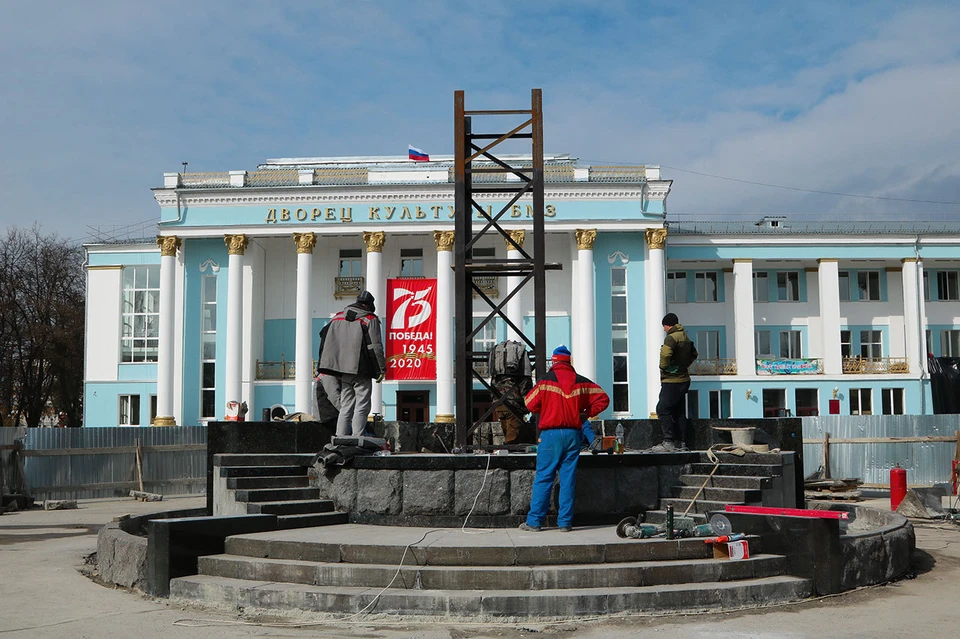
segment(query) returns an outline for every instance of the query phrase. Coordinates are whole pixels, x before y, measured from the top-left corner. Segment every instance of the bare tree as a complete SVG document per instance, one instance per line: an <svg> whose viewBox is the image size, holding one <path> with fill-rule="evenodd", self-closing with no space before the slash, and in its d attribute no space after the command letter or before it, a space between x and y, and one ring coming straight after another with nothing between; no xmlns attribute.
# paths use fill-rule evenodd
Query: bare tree
<svg viewBox="0 0 960 639"><path fill-rule="evenodd" d="M38 426L51 404L54 411L66 411L72 423L79 424L82 401L84 286L82 248L69 244L55 235L43 236L38 225L29 230L12 228L0 242L0 405L14 425L24 420L28 426Z"/></svg>

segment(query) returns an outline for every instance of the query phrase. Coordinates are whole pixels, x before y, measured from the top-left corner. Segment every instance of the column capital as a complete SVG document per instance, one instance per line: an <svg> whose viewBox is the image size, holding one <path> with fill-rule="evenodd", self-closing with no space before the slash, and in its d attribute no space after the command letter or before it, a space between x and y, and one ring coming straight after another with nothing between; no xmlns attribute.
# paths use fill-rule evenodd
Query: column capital
<svg viewBox="0 0 960 639"><path fill-rule="evenodd" d="M901 263L905 264L908 263L915 263L919 260L915 257L908 257L910 258L905 258L901 259Z"/></svg>
<svg viewBox="0 0 960 639"><path fill-rule="evenodd" d="M593 248L597 233L596 229L576 229L575 234L578 250L593 250Z"/></svg>
<svg viewBox="0 0 960 639"><path fill-rule="evenodd" d="M364 232L362 237L366 246L367 252L382 252L382 249L385 242L385 233L381 231L382 232Z"/></svg>
<svg viewBox="0 0 960 639"><path fill-rule="evenodd" d="M248 239L246 235L240 234L229 235L224 235L224 239L229 255L243 255L248 244Z"/></svg>
<svg viewBox="0 0 960 639"><path fill-rule="evenodd" d="M820 258L817 260L818 264L829 263L836 263L840 260L837 258Z"/></svg>
<svg viewBox="0 0 960 639"><path fill-rule="evenodd" d="M734 264L742 263L745 264L752 264L754 259L750 258L735 258L732 260Z"/></svg>
<svg viewBox="0 0 960 639"><path fill-rule="evenodd" d="M525 231L521 229L515 229L507 232L507 234L513 242L505 238L505 242L507 251L516 250L523 247L525 238Z"/></svg>
<svg viewBox="0 0 960 639"><path fill-rule="evenodd" d="M316 235L312 232L307 233L294 233L293 236L294 241L297 247L297 254L301 253L312 254L314 248L316 244Z"/></svg>
<svg viewBox="0 0 960 639"><path fill-rule="evenodd" d="M455 237L454 231L442 231L436 230L434 233L434 237L437 249L437 251L452 251L454 243Z"/></svg>
<svg viewBox="0 0 960 639"><path fill-rule="evenodd" d="M664 250L667 234L667 228L655 228L653 229L647 229L645 232L646 241L649 249L657 249Z"/></svg>
<svg viewBox="0 0 960 639"><path fill-rule="evenodd" d="M158 235L156 241L161 250L161 256L166 257L175 256L182 243L181 239L176 236L162 236Z"/></svg>

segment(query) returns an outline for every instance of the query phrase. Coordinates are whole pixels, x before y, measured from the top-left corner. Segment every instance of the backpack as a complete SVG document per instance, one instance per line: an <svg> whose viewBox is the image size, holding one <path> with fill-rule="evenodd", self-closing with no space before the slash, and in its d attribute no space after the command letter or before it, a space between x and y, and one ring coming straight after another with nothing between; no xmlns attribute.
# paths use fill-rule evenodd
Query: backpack
<svg viewBox="0 0 960 639"><path fill-rule="evenodd" d="M502 375L517 377L528 377L533 374L526 348L519 342L512 340L506 340L497 344L488 354L489 373L491 377Z"/></svg>

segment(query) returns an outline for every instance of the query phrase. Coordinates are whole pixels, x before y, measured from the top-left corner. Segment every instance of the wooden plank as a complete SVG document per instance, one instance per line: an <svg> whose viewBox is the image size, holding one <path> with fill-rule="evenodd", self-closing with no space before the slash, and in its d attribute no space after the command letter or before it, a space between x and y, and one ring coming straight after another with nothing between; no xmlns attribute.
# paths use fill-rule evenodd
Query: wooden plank
<svg viewBox="0 0 960 639"><path fill-rule="evenodd" d="M31 493L38 493L63 492L89 490L106 490L111 489L128 490L137 488L137 483L134 479L130 481L86 484L63 485L31 487ZM206 483L206 477L200 478L178 478L159 481L145 480L145 485L153 487L158 487L180 485L198 485Z"/></svg>
<svg viewBox="0 0 960 639"><path fill-rule="evenodd" d="M822 462L824 477L826 479L831 479L829 450L830 442L830 436L829 432L826 432L822 444Z"/></svg>
<svg viewBox="0 0 960 639"><path fill-rule="evenodd" d="M32 457L84 455L123 454L136 454L137 446L127 446L125 447L100 448L41 449L31 449L22 451L27 456ZM177 452L206 451L206 444L184 444L180 445L170 445L142 446L142 453L164 453Z"/></svg>
<svg viewBox="0 0 960 639"><path fill-rule="evenodd" d="M852 438L829 438L829 444L848 444L871 443L922 443L955 442L957 438L954 436L917 436L915 437L874 437ZM825 439L804 439L803 444L823 444Z"/></svg>
<svg viewBox="0 0 960 639"><path fill-rule="evenodd" d="M137 476L139 488L139 492L143 492L144 488L143 483L142 458L142 446L141 441L138 437L136 440L136 462Z"/></svg>

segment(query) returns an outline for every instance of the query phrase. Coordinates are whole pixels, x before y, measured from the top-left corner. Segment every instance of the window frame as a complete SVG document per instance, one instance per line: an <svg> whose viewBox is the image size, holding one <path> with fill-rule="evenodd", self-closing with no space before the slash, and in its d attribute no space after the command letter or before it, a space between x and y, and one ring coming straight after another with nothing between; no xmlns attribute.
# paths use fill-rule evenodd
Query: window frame
<svg viewBox="0 0 960 639"><path fill-rule="evenodd" d="M611 311L611 332L612 380L611 409L615 415L624 415L630 413L629 383L630 378L629 371L629 297L628 274L626 266L613 266L610 271ZM615 322L614 300L623 299L623 313L622 322ZM615 284L622 274L622 284ZM625 350L617 350L621 343Z"/></svg>
<svg viewBox="0 0 960 639"><path fill-rule="evenodd" d="M839 301L843 302L847 302L851 301L850 288L850 271L845 270L843 271L838 271L838 279Z"/></svg>
<svg viewBox="0 0 960 639"><path fill-rule="evenodd" d="M943 270L936 271L937 277L938 301L960 301L960 272L956 271Z"/></svg>
<svg viewBox="0 0 960 639"><path fill-rule="evenodd" d="M753 299L754 303L765 303L769 302L769 276L767 271L755 271L753 274ZM762 279L762 285L757 281Z"/></svg>
<svg viewBox="0 0 960 639"><path fill-rule="evenodd" d="M730 389L713 389L708 391L708 414L710 419L729 419L732 415L732 393Z"/></svg>
<svg viewBox="0 0 960 639"><path fill-rule="evenodd" d="M900 387L891 387L887 388L881 388L881 415L901 415L905 414L904 407L904 388Z"/></svg>
<svg viewBox="0 0 960 639"><path fill-rule="evenodd" d="M881 290L882 284L879 270L863 270L857 272L857 301L882 301L882 296ZM863 294L866 290L866 295Z"/></svg>
<svg viewBox="0 0 960 639"><path fill-rule="evenodd" d="M159 359L160 276L160 265L139 265L122 267L121 278L120 331L119 348L120 363L157 363Z"/></svg>
<svg viewBox="0 0 960 639"><path fill-rule="evenodd" d="M860 345L860 357L870 359L879 359L883 357L883 332L878 329L867 329L860 331L859 339Z"/></svg>
<svg viewBox="0 0 960 639"><path fill-rule="evenodd" d="M803 357L802 342L802 331L791 329L779 331L779 348L778 350L780 359L800 359ZM789 341L787 351L789 355L784 356L784 339L785 335ZM797 354L790 354L795 349Z"/></svg>
<svg viewBox="0 0 960 639"><path fill-rule="evenodd" d="M419 278L423 277L423 248L400 248L400 278ZM408 273L404 273L407 270L413 271Z"/></svg>
<svg viewBox="0 0 960 639"><path fill-rule="evenodd" d="M217 274L207 274L201 276L200 307L200 320L199 395L199 420L213 420L217 418L216 386L217 366L217 330L219 322L219 318L217 301L219 297L218 287L219 283ZM212 307L213 312L209 319L206 314L207 307ZM207 352L206 343L212 344L212 352ZM212 380L212 387L205 384L208 377ZM209 367L212 372L209 376L204 373ZM208 298L209 292L213 292L213 299Z"/></svg>
<svg viewBox="0 0 960 639"><path fill-rule="evenodd" d="M777 271L777 302L799 302L801 297L800 292L801 279L799 271ZM791 289L791 282L793 285Z"/></svg>
<svg viewBox="0 0 960 639"><path fill-rule="evenodd" d="M120 394L118 397L118 426L140 426L141 417L140 414L140 395L136 394ZM125 404L127 413L125 416Z"/></svg>
<svg viewBox="0 0 960 639"><path fill-rule="evenodd" d="M872 404L872 388L851 388L849 391L850 396L849 401L849 410L851 415L873 415ZM864 411L864 398L868 407ZM854 408L855 399L857 408Z"/></svg>
<svg viewBox="0 0 960 639"><path fill-rule="evenodd" d="M755 355L757 358L770 359L774 358L774 354L772 348L772 331L768 329L755 329ZM760 349L761 334L765 335L769 347L764 351Z"/></svg>
<svg viewBox="0 0 960 639"><path fill-rule="evenodd" d="M665 290L666 303L685 303L689 300L687 296L688 290L687 273L684 271L674 271L666 273ZM682 295L678 295L678 291L677 286L678 280L682 280Z"/></svg>
<svg viewBox="0 0 960 639"><path fill-rule="evenodd" d="M840 336L841 358L849 358L853 356L852 343L852 330L848 329L844 329L840 331Z"/></svg>
<svg viewBox="0 0 960 639"><path fill-rule="evenodd" d="M363 277L363 249L349 248L340 248L338 255L339 259L338 264L338 277ZM349 265L348 272L344 272L344 265Z"/></svg>
<svg viewBox="0 0 960 639"><path fill-rule="evenodd" d="M696 271L694 274L694 301L698 303L715 303L719 302L719 287L720 279L716 271ZM707 282L712 281L713 286L712 295L713 299L707 299L708 295Z"/></svg>
<svg viewBox="0 0 960 639"><path fill-rule="evenodd" d="M720 331L715 329L697 329L693 331L695 343L698 353L698 359L703 360L716 360L720 359ZM702 336L705 343L700 342Z"/></svg>
<svg viewBox="0 0 960 639"><path fill-rule="evenodd" d="M941 343L940 345L941 357L960 357L960 329L943 329L941 332Z"/></svg>

